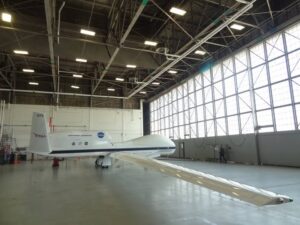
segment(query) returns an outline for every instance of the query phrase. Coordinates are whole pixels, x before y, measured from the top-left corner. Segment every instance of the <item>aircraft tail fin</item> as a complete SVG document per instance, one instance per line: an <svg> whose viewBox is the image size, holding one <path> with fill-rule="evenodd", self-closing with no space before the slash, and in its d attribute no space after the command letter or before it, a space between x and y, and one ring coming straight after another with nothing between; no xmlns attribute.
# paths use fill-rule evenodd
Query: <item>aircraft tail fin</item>
<svg viewBox="0 0 300 225"><path fill-rule="evenodd" d="M45 115L42 113L33 112L32 121L31 134L29 151L33 153L44 155L45 155L51 152L50 144L49 139L49 134L46 121Z"/></svg>

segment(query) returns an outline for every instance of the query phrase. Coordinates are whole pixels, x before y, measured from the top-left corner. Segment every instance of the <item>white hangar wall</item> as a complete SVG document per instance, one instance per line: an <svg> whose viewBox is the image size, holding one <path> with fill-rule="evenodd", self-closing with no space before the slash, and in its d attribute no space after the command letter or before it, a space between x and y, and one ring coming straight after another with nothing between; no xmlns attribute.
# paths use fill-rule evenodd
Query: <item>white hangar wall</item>
<svg viewBox="0 0 300 225"><path fill-rule="evenodd" d="M44 112L47 118L52 118L52 123L54 132L57 131L85 130L103 130L109 133L112 137L113 142L118 142L127 140L138 137L143 135L143 122L142 109L137 110L127 109L97 108L69 107L60 107L41 105L10 104L6 106L4 123L5 125L4 132L12 136L15 138L17 147L27 147L29 144L31 125L32 115L33 112Z"/></svg>

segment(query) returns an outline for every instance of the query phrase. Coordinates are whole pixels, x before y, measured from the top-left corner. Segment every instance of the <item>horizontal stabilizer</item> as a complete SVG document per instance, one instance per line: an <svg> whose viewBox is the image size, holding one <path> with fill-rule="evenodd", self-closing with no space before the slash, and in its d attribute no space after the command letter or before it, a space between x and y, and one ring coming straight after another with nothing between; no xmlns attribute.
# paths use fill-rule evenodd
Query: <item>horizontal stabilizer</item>
<svg viewBox="0 0 300 225"><path fill-rule="evenodd" d="M116 153L111 155L113 157L117 159L123 160L137 164L147 168L156 170L160 172L192 183L232 197L258 206L271 205L285 203L290 202L293 200L287 196L281 195L261 189L229 180L204 173L161 161L153 159L142 157L135 154Z"/></svg>

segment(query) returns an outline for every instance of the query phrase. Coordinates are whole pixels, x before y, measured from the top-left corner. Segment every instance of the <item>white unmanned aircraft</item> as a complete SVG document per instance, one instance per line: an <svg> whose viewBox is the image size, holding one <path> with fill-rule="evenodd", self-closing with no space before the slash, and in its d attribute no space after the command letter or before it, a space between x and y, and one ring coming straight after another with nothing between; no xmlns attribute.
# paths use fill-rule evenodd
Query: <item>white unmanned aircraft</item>
<svg viewBox="0 0 300 225"><path fill-rule="evenodd" d="M120 143L112 143L111 139L107 133L103 131L89 131L65 133L67 132L50 133L46 121L44 113L33 113L31 136L29 151L30 152L49 157L63 157L98 156L95 162L95 166L107 167L112 164L112 158L123 160L140 165L146 168L153 169L165 174L176 177L200 186L205 187L243 201L259 206L286 203L293 200L287 196L281 195L271 192L218 177L157 160L153 159L155 157L174 153L175 149L175 144L168 138L158 135L148 135L128 141Z"/></svg>

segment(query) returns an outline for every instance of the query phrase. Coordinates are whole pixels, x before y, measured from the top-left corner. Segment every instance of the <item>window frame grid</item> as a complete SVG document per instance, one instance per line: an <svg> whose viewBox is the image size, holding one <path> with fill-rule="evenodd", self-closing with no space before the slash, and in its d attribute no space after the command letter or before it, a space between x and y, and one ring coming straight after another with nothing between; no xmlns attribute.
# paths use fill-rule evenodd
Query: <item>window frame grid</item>
<svg viewBox="0 0 300 225"><path fill-rule="evenodd" d="M150 129L152 133L171 134L175 135L175 130L177 129L178 140L182 138L186 139L185 135L181 135L182 129L188 128L191 139L191 124L196 128L193 132L193 136L203 136L203 131L199 133L199 122L204 126L204 136L207 137L209 132L207 123L211 124L213 121L214 136L218 136L218 119L225 120L226 135L229 135L228 118L234 116L238 117L239 134L243 134L243 130L241 122L241 115L247 114L251 114L254 130L253 132L260 132L256 128L258 124L257 119L257 113L264 111L270 110L272 118L274 132L278 132L277 127L275 112L277 108L291 107L293 113L294 125L294 130L299 130L300 127L298 123L300 115L297 111L297 107L300 103L295 103L295 94L293 84L295 78L299 78L300 74L292 77L290 65L290 54L300 51L300 48L293 49L292 51L288 51L286 36L288 31L294 24L281 31L274 34L260 42L256 46L261 45L259 51L252 50L256 45L246 48L224 59L217 62L219 67L218 71L214 74L212 65L206 71L195 75L160 97L150 102ZM274 100L275 96L273 95L272 86L284 82L288 82L289 94L291 98L291 103L274 106ZM286 63L287 78L273 82L272 83L270 71L270 64L280 58L284 58ZM255 91L265 88L268 88L270 99L270 106L267 108L257 109ZM255 88L252 70L264 65L266 72L267 84ZM274 45L269 43L268 40L277 36L282 39L284 53L272 58L272 50L276 47L277 39ZM240 95L249 92L251 103L251 111L241 112L240 105ZM237 74L247 73L249 85L249 90L238 91ZM236 56L243 51L245 51L246 61L246 68L238 71L236 69ZM228 111L227 98L235 96L237 109L236 114L228 115ZM235 93L227 96L226 95L225 79L233 79ZM233 71L232 75L224 77L224 64L227 60L231 60ZM217 117L216 104L219 100L223 102L224 114ZM261 63L257 63L252 68L251 53L265 61ZM218 100L215 99L215 84L219 83L223 90L218 95ZM206 113L206 104L212 105L212 114L208 119ZM207 101L205 94L207 87L211 88L210 93L212 98ZM198 105L197 94L200 90L202 94L202 104ZM199 121L200 117L198 113L198 106L203 110L203 120ZM179 114L183 114L183 124L179 125ZM196 112L195 113L193 122L190 121L192 111ZM190 106L190 97L194 98L194 105ZM177 123L178 124L174 125L174 116L176 113ZM179 102L182 102L182 110L179 111ZM206 84L204 84L204 75L208 77ZM189 92L190 82L193 86L193 90ZM213 74L219 77L215 82ZM181 91L181 98L178 98L178 91ZM171 106L172 110L168 113L165 113ZM173 109L177 105L177 112ZM182 90L187 87L186 91ZM197 81L201 81L200 85ZM187 97L187 101L183 100Z"/></svg>

